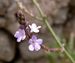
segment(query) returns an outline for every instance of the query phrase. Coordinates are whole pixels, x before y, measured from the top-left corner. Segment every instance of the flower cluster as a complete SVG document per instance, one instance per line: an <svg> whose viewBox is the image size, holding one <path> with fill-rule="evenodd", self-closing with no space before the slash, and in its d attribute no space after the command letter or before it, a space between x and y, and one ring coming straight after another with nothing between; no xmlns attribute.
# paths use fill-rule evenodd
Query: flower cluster
<svg viewBox="0 0 75 63"><path fill-rule="evenodd" d="M17 42L21 42L20 41L25 39L26 37L25 30L20 28L18 31L16 31L15 35L13 36L17 38ZM34 22L32 25L29 25L30 29L30 32L32 33L35 32L33 33L38 33L39 32L39 28L41 28L41 26L37 26Z"/></svg>
<svg viewBox="0 0 75 63"><path fill-rule="evenodd" d="M24 16L22 15L22 13L19 14L17 15L16 13L16 17L18 17L18 19L21 26L20 26L20 28L16 31L16 33L14 34L14 37L17 39L17 42L21 42L22 40L25 40L27 36L30 38L28 40L30 41L28 43L29 43L29 47L28 47L30 51L39 51L41 49L41 45L43 43L43 40L42 39L37 39L37 36L36 35L33 35L34 33L39 33L39 30L41 28L41 26L37 26L35 23L32 23L31 25L27 25L27 23L25 22L25 19ZM33 33L33 34L32 33Z"/></svg>
<svg viewBox="0 0 75 63"><path fill-rule="evenodd" d="M30 24L32 25L28 24L25 20L25 17L23 13L19 11L20 12L15 14L15 15L20 25L19 29L18 29L14 35L14 36L17 40L17 42L21 42L23 40L28 39L28 42L29 46L28 47L29 51L38 51L42 48L41 47L46 51L63 51L63 48L49 48L42 44L43 42L43 40L39 38L38 40L37 36L34 34L39 33L39 28L40 30L41 26L38 26L34 23Z"/></svg>

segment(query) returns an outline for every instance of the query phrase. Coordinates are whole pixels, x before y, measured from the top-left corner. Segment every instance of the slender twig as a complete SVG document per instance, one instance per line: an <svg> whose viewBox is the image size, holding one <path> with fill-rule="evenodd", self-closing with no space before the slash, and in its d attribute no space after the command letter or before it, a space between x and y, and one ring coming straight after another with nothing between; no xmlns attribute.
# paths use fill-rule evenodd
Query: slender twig
<svg viewBox="0 0 75 63"><path fill-rule="evenodd" d="M57 52L58 51L63 52L65 50L62 48L50 48L42 44L41 46L43 50L44 49L46 52Z"/></svg>
<svg viewBox="0 0 75 63"><path fill-rule="evenodd" d="M23 5L19 0L15 0L18 7L18 8L26 14L27 14L33 18L41 21L43 20L41 18L36 16L29 12L25 6L23 6ZM34 18L34 16L35 16L35 17Z"/></svg>
<svg viewBox="0 0 75 63"><path fill-rule="evenodd" d="M44 14L36 0L33 0L33 2L36 6L39 11L41 16L43 19L43 20L47 26L50 32L53 36L59 46L62 48L62 42L61 44L60 40L56 35L52 28L48 22L48 21L45 17L45 19L43 18L47 15ZM75 61L72 57L67 51L64 47L64 52L67 56L72 62L73 63L75 63Z"/></svg>

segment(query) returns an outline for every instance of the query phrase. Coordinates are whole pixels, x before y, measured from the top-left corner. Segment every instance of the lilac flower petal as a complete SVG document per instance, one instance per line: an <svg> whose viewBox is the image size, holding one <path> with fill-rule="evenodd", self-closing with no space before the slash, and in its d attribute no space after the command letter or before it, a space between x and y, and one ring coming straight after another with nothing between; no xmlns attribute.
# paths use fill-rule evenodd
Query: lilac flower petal
<svg viewBox="0 0 75 63"><path fill-rule="evenodd" d="M25 31L21 29L20 29L17 31L16 32L14 36L15 37L17 38L23 35L25 35Z"/></svg>
<svg viewBox="0 0 75 63"><path fill-rule="evenodd" d="M37 39L36 42L37 43L41 45L43 42L43 40L41 39Z"/></svg>
<svg viewBox="0 0 75 63"><path fill-rule="evenodd" d="M29 41L29 44L32 44L33 40L31 38Z"/></svg>
<svg viewBox="0 0 75 63"><path fill-rule="evenodd" d="M39 51L41 48L41 46L37 43L35 43L34 47L35 45L35 51Z"/></svg>
<svg viewBox="0 0 75 63"><path fill-rule="evenodd" d="M35 49L35 51L39 51L41 47L41 45L43 42L43 40L41 39L37 39L36 35L33 35L31 39L29 41L29 45L30 43L29 48L30 51L34 51Z"/></svg>
<svg viewBox="0 0 75 63"><path fill-rule="evenodd" d="M26 37L24 29L18 29L20 30L16 31L15 35L13 36L17 38L17 42L21 42L20 41L25 39Z"/></svg>
<svg viewBox="0 0 75 63"><path fill-rule="evenodd" d="M31 45L29 45L29 49L30 51L34 51L34 47L31 43Z"/></svg>
<svg viewBox="0 0 75 63"><path fill-rule="evenodd" d="M16 31L15 35L13 36L17 38L19 35L19 31Z"/></svg>
<svg viewBox="0 0 75 63"><path fill-rule="evenodd" d="M21 36L25 36L25 32L24 29L22 30L20 30L20 34Z"/></svg>
<svg viewBox="0 0 75 63"><path fill-rule="evenodd" d="M37 39L36 35L33 35L31 39L34 41L37 40Z"/></svg>
<svg viewBox="0 0 75 63"><path fill-rule="evenodd" d="M23 37L19 37L18 39L17 37L17 42L20 42L22 38Z"/></svg>
<svg viewBox="0 0 75 63"><path fill-rule="evenodd" d="M25 34L22 38L23 41L26 37Z"/></svg>

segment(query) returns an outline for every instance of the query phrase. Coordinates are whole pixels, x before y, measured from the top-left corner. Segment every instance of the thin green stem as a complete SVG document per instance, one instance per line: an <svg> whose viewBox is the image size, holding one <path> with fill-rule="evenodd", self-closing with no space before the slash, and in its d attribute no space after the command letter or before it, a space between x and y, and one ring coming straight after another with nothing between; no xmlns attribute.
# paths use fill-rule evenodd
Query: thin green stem
<svg viewBox="0 0 75 63"><path fill-rule="evenodd" d="M52 28L48 22L47 18L45 18L45 19L43 18L47 16L44 14L36 0L33 0L33 2L36 6L39 11L41 16L48 28L50 32L53 36L57 43L60 47L63 47L61 42L60 41L60 40L56 35ZM67 56L72 62L73 63L75 63L75 61L72 57L67 51L64 47L64 52Z"/></svg>
<svg viewBox="0 0 75 63"><path fill-rule="evenodd" d="M68 44L69 42L68 46L70 50L73 50L74 44L74 40L75 36L74 38L74 32L72 32L71 31L69 40Z"/></svg>

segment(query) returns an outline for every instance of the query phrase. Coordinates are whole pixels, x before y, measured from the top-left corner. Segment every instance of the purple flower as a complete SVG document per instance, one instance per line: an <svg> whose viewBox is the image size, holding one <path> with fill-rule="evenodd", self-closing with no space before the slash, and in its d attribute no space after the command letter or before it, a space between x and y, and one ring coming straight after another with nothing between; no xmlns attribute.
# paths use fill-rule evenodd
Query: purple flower
<svg viewBox="0 0 75 63"><path fill-rule="evenodd" d="M43 40L41 39L37 39L37 38L34 34L30 40L29 41L29 45L30 43L29 48L30 51L35 51L33 50L38 51L41 49L41 45L43 42Z"/></svg>
<svg viewBox="0 0 75 63"><path fill-rule="evenodd" d="M17 38L17 42L21 42L20 41L25 39L26 37L24 29L18 29L20 30L16 31L15 35L13 36Z"/></svg>

